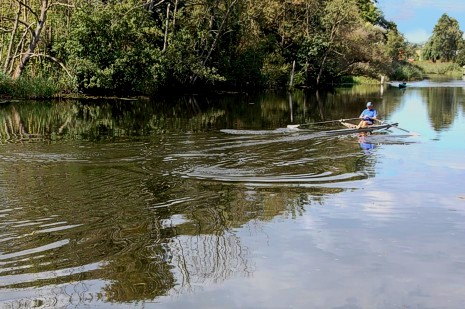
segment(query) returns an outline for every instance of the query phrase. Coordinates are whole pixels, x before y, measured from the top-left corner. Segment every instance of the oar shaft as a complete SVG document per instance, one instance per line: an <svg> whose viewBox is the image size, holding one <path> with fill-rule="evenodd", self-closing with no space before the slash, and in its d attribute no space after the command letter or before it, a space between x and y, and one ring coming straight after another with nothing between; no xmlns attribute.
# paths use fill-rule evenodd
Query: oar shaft
<svg viewBox="0 0 465 309"><path fill-rule="evenodd" d="M390 124L393 125L391 126L396 128L407 133L412 133L412 132L402 128L398 127L398 124L396 123ZM383 124L384 122L386 125L386 122L379 120L378 121ZM388 122L387 124L389 124Z"/></svg>
<svg viewBox="0 0 465 309"><path fill-rule="evenodd" d="M318 122L308 123L300 124L299 126L309 125L320 124L329 123L345 121L350 120L355 120L360 118L351 118L349 119L343 119L333 120Z"/></svg>
<svg viewBox="0 0 465 309"><path fill-rule="evenodd" d="M301 124L302 125L309 125L318 124L331 123L339 121L340 120L332 120L328 121L324 121L311 123Z"/></svg>
<svg viewBox="0 0 465 309"><path fill-rule="evenodd" d="M412 133L411 132L405 129L401 128L397 126L393 126L400 130L408 133Z"/></svg>

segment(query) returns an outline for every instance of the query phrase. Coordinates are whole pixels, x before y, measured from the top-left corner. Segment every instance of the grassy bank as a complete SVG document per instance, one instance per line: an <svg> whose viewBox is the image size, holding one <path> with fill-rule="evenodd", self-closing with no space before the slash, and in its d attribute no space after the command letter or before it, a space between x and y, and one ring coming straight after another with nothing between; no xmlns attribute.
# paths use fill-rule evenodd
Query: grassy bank
<svg viewBox="0 0 465 309"><path fill-rule="evenodd" d="M419 62L415 62L415 65L421 68L425 74L438 74L451 76L455 77L459 77L462 76L462 71L461 67L457 63L447 62L433 62L435 63L428 61L417 61Z"/></svg>
<svg viewBox="0 0 465 309"><path fill-rule="evenodd" d="M393 72L390 77L391 80L405 80L409 81L416 80L421 80L425 78L425 73L423 69L419 66L418 67L417 62L413 63L405 62L398 62L400 63L395 63L393 67Z"/></svg>
<svg viewBox="0 0 465 309"><path fill-rule="evenodd" d="M35 77L22 77L15 80L7 76L0 74L0 97L7 98L16 98L39 99L57 97L64 93L68 93L72 87L70 87L71 83L65 80L59 80L51 78Z"/></svg>
<svg viewBox="0 0 465 309"><path fill-rule="evenodd" d="M346 76L348 77L343 77L340 82L340 84L371 84L373 85L380 84L380 79L375 79L370 77L360 76Z"/></svg>

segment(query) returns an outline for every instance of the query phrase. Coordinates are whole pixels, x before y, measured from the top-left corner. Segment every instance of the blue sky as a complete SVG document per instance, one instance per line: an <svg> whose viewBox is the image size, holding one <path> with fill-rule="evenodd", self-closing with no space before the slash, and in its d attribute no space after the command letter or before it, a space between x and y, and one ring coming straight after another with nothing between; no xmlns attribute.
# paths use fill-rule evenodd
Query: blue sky
<svg viewBox="0 0 465 309"><path fill-rule="evenodd" d="M409 42L416 43L423 43L431 36L433 29L441 15L446 13L451 17L455 18L459 23L461 30L465 32L465 0L378 0L378 6L384 14L385 18L396 23L400 32L404 35Z"/></svg>

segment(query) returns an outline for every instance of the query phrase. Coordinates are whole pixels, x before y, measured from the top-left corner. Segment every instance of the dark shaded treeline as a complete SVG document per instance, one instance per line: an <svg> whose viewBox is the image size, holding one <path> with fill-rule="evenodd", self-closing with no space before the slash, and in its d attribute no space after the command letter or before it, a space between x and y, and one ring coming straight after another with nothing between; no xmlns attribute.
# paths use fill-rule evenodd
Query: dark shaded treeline
<svg viewBox="0 0 465 309"><path fill-rule="evenodd" d="M4 78L9 75L14 80L20 77L51 79L47 86L54 91L79 91L87 93L122 94L134 93L154 95L162 90L199 89L232 89L236 90L293 86L315 87L339 81L348 76L368 76L376 79L394 73L400 50L405 50L405 41L394 23L385 20L375 1L365 0L316 0L278 1L226 0L96 1L68 0L65 4L56 0L22 1L2 0L1 18L2 34L2 45L0 62Z"/></svg>

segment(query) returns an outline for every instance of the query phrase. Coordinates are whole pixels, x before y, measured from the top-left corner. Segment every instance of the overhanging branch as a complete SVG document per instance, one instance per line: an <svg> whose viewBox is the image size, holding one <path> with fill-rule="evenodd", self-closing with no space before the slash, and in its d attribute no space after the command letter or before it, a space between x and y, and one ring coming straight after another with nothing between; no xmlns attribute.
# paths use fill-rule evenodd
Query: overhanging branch
<svg viewBox="0 0 465 309"><path fill-rule="evenodd" d="M59 64L62 68L67 74L71 79L73 77L69 71L64 64L54 57L46 54L41 54L33 53L35 54L31 54L30 57L43 57L49 59L58 64Z"/></svg>

